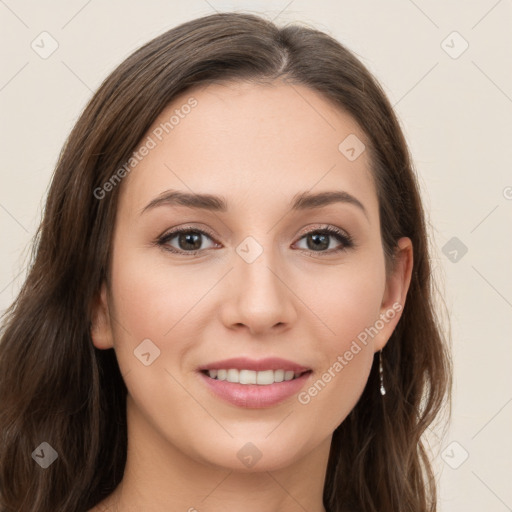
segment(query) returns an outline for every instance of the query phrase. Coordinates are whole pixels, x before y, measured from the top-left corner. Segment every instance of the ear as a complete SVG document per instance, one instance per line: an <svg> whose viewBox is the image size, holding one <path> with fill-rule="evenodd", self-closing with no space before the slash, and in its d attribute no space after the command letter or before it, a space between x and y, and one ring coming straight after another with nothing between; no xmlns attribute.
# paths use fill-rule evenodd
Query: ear
<svg viewBox="0 0 512 512"><path fill-rule="evenodd" d="M375 352L377 352L385 346L392 334L402 314L411 279L413 264L413 249L411 240L407 237L403 237L397 242L398 247L396 251L394 268L386 281L386 285L380 310L379 320L376 321L376 326L380 326L384 324L374 339L374 344Z"/></svg>
<svg viewBox="0 0 512 512"><path fill-rule="evenodd" d="M93 307L91 326L91 335L94 346L99 349L104 349L113 348L113 337L110 319L108 304L107 290L105 282L101 286L100 292L96 298Z"/></svg>

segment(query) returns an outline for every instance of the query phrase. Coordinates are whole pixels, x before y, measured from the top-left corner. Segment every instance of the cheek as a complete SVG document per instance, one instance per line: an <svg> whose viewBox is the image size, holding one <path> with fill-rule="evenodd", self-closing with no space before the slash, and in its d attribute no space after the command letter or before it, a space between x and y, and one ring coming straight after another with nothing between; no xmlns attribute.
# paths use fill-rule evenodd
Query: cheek
<svg viewBox="0 0 512 512"><path fill-rule="evenodd" d="M378 318L384 287L384 271L379 264L361 266L358 271L347 266L329 274L319 275L309 293L304 288L302 293L320 319L322 335L319 339L318 347L322 362L311 383L298 397L298 401L303 405L309 414L310 421L320 416L327 427L333 430L343 421L356 404L364 389L373 363L374 351L372 340L367 328L373 326Z"/></svg>
<svg viewBox="0 0 512 512"><path fill-rule="evenodd" d="M304 301L325 327L324 346L324 352L332 357L333 353L346 350L351 341L355 338L369 326L373 325L378 317L385 287L384 268L379 262L365 262L362 257L355 265L341 265L337 268L323 269L316 273L309 273L309 278L306 283L297 287L299 296L304 297Z"/></svg>
<svg viewBox="0 0 512 512"><path fill-rule="evenodd" d="M331 433L342 423L352 410L361 396L366 385L373 361L373 352L369 346L353 342L346 345L347 350L333 351L330 363L315 374L309 385L300 392L297 398L300 405L304 410L305 422L318 424L318 418L321 418L321 425L319 429L327 433Z"/></svg>
<svg viewBox="0 0 512 512"><path fill-rule="evenodd" d="M175 413L191 398L180 384L182 380L181 367L186 355L197 336L198 323L194 307L212 284L206 275L203 280L198 278L197 273L192 267L178 266L171 270L168 266L144 256L144 250L126 249L119 245L118 253L114 255L112 269L112 291L114 299L113 319L114 345L119 366L130 395L147 420L153 423L153 428L163 428L183 432L190 419Z"/></svg>
<svg viewBox="0 0 512 512"><path fill-rule="evenodd" d="M176 336L177 331L181 334L184 325L189 325L194 316L194 308L214 283L213 277L199 272L195 266L176 265L172 268L164 260L144 257L144 248L140 252L132 250L124 252L123 258L119 258L113 262L113 288L115 300L115 313L125 321L126 330L130 332L134 339L154 338L156 344L164 345L166 341Z"/></svg>

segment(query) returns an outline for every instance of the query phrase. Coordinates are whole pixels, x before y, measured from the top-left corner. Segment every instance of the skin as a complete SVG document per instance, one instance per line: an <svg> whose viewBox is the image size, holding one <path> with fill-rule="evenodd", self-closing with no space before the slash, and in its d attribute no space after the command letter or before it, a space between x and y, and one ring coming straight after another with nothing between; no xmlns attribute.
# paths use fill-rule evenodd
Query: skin
<svg viewBox="0 0 512 512"><path fill-rule="evenodd" d="M401 238L395 271L386 277L379 221L378 202L367 150L350 162L337 147L351 133L367 144L367 138L354 119L317 93L303 86L275 82L271 85L234 83L197 88L179 97L160 114L148 134L193 95L199 103L123 180L113 242L112 277L109 290L104 284L96 305L92 331L94 345L100 349L114 348L127 388L128 453L123 482L96 510L188 511L323 511L322 494L332 433L356 405L366 384L375 353L384 347L400 318L399 311L361 349L307 405L299 402L296 395L277 405L261 409L238 408L211 394L196 370L202 364L238 356L259 359L275 355L312 368L306 390L346 352L358 335L397 304L404 305L412 270L412 246L409 238ZM152 200L167 189L221 195L228 203L228 212L217 212L166 205L140 212ZM210 230L215 237L201 236L198 255L174 254L152 243L164 232L191 224L193 228ZM295 194L305 191L317 192L343 190L358 198L368 215L350 203L337 203L310 211L292 212L289 206ZM343 245L332 235L317 253L307 245L306 233L333 225L352 235L356 246L336 253L330 251ZM135 348L147 337L160 349L160 356L146 367L134 355ZM249 264L235 250L248 235L256 239L264 252ZM244 467L236 453L250 441L263 456L252 468ZM166 243L182 253L193 249L176 237Z"/></svg>

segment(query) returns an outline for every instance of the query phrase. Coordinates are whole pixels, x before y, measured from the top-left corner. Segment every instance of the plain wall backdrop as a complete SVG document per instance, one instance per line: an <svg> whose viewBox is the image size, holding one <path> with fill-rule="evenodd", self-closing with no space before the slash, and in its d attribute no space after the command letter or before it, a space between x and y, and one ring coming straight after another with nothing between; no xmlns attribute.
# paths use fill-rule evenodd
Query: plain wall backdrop
<svg viewBox="0 0 512 512"><path fill-rule="evenodd" d="M512 371L512 271L512 141L512 0L480 0L471 2L431 0L354 1L316 0L229 1L219 0L152 0L114 1L84 0L33 2L25 0L0 0L2 70L0 74L1 137L0 196L0 314L5 311L17 294L25 275L31 241L38 226L50 178L65 140L82 109L107 75L138 47L167 30L187 20L219 11L240 11L261 14L281 25L296 22L324 30L352 50L380 81L397 112L412 153L431 230L432 261L450 313L455 373L452 423L443 439L432 429L434 461L440 485L440 512L512 511Z"/></svg>

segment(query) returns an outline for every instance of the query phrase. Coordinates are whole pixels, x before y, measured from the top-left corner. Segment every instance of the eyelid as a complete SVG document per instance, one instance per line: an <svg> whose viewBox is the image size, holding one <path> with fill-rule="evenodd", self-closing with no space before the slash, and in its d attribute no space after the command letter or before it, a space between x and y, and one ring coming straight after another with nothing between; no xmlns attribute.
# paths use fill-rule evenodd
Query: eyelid
<svg viewBox="0 0 512 512"><path fill-rule="evenodd" d="M214 240L216 240L216 235L210 229L202 226L202 224L200 228L196 225L189 224L181 225L165 231L156 238L161 239L174 234L178 233L182 231L192 231L203 232L207 235Z"/></svg>
<svg viewBox="0 0 512 512"><path fill-rule="evenodd" d="M301 237L315 231L329 230L329 229L333 230L338 231L342 234L348 239L352 239L351 235L345 230L331 224L319 223L308 226L302 230L298 236Z"/></svg>

